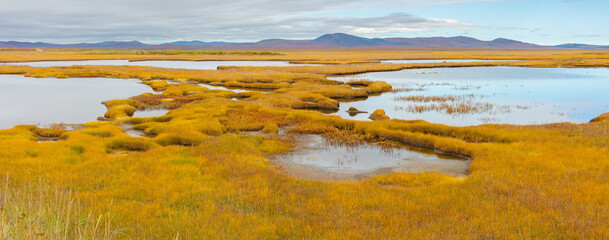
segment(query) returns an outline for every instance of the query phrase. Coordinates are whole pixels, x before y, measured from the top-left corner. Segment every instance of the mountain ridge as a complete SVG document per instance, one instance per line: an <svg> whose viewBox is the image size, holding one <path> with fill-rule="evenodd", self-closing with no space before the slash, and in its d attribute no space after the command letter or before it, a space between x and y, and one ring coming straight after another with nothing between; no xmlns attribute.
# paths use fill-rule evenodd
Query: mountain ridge
<svg viewBox="0 0 609 240"><path fill-rule="evenodd" d="M546 49L550 48L569 49L609 49L609 46L571 43L550 46L540 45L504 38L499 38L489 41L485 41L470 37L463 36L445 37L385 38L368 38L342 33L323 34L315 39L307 40L267 39L256 42L231 42L217 41L207 42L195 40L191 41L178 41L159 44L147 44L137 41L109 41L94 43L58 44L39 42L26 42L10 41L0 42L0 47L27 48L169 48L192 47L445 47L468 48L486 48L509 49Z"/></svg>

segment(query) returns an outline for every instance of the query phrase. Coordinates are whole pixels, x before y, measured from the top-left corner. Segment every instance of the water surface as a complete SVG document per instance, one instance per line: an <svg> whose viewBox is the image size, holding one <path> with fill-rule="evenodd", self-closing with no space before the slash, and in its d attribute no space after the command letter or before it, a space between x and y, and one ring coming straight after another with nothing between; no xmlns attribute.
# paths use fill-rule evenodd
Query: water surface
<svg viewBox="0 0 609 240"><path fill-rule="evenodd" d="M402 89L406 91L382 94L363 101L341 103L339 112L333 113L348 119L367 120L369 114L360 114L351 117L346 111L350 106L370 113L379 108L384 109L389 117L409 120L420 119L431 122L457 126L475 125L487 123L530 124L539 124L559 122L571 122L584 123L601 114L609 111L609 69L603 68L587 69L565 68L479 67L468 67L466 68L439 68L370 73L353 76L331 78L337 80L348 81L354 79L365 79L385 81L391 84L394 89ZM424 108L434 104L438 107L443 102L426 102L404 101L396 98L418 95L423 96L432 96L457 97L459 101L444 103L450 106L457 106L461 104L477 107L483 111L447 114L447 110L414 111L417 107Z"/></svg>
<svg viewBox="0 0 609 240"><path fill-rule="evenodd" d="M99 65L122 66L144 66L168 68L204 70L216 70L218 66L258 66L262 67L267 66L321 66L321 64L292 64L286 61L170 61L166 60L152 61L140 61L118 60L82 60L78 61L49 61L1 63L0 64L15 65L25 65L35 67L56 67L80 65ZM476 62L499 61L497 60L465 59L426 59L424 60L385 60L380 63L393 63L397 64L412 63L430 63L453 62Z"/></svg>
<svg viewBox="0 0 609 240"><path fill-rule="evenodd" d="M169 110L165 109L148 109L146 110L141 110L135 111L133 117L151 117L162 116L169 112Z"/></svg>
<svg viewBox="0 0 609 240"><path fill-rule="evenodd" d="M384 148L371 144L364 144L357 146L343 146L327 143L320 135L305 135L301 137L299 145L294 152L276 157L272 160L281 166L288 173L300 178L320 180L349 180L360 179L374 175L395 172L407 172L411 173L430 172L437 172L462 177L466 175L470 160L455 156L438 154L431 150L416 148Z"/></svg>
<svg viewBox="0 0 609 240"><path fill-rule="evenodd" d="M86 65L99 65L122 66L145 66L167 68L185 69L206 70L216 70L218 66L292 66L297 65L284 61L140 61L118 60L84 60L80 61L51 61L29 62L1 63L1 64L12 65L25 65L35 67L56 67L63 66ZM298 64L298 66L317 66L320 64Z"/></svg>
<svg viewBox="0 0 609 240"><path fill-rule="evenodd" d="M142 84L138 80L130 79L96 78L69 78L65 79L49 78L32 78L16 75L0 75L0 108L2 112L0 116L0 129L10 128L16 125L22 124L45 125L55 123L83 123L93 121L99 116L103 116L107 109L101 102L113 99L124 99L151 91L149 86Z"/></svg>
<svg viewBox="0 0 609 240"><path fill-rule="evenodd" d="M451 63L474 62L494 62L511 61L515 61L513 60L497 60L477 59L417 59L413 60L384 60L380 62L383 63L403 64L418 63L444 63L442 62Z"/></svg>
<svg viewBox="0 0 609 240"><path fill-rule="evenodd" d="M229 88L222 86L217 86L206 84L197 84L200 86L207 88L211 90L219 90L232 91L236 93L238 93L250 91L251 90L239 89L233 88Z"/></svg>

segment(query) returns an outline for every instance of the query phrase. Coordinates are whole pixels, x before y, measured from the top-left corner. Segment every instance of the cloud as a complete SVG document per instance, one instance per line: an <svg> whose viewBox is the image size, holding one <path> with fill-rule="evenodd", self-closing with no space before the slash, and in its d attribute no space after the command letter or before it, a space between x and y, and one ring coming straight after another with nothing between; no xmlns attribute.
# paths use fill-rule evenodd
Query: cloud
<svg viewBox="0 0 609 240"><path fill-rule="evenodd" d="M429 31L436 28L472 29L474 25L447 19L435 19L412 16L404 13L396 13L385 16L371 17L352 17L335 15L338 11L378 8L384 6L399 8L415 6L456 4L495 1L499 0L431 0L427 1L409 0L396 1L388 0L369 1L359 0L318 0L296 1L260 0L219 1L205 0L107 0L103 1L81 0L55 0L51 3L46 0L0 0L0 30L3 40L74 42L116 40L141 40L147 42L193 39L208 40L239 40L248 41L274 37L291 38L310 38L324 33L339 32L358 34L385 34Z"/></svg>
<svg viewBox="0 0 609 240"><path fill-rule="evenodd" d="M390 34L416 32L425 32L431 29L436 28L470 29L475 27L475 25L466 23L461 23L457 21L449 19L435 19L418 17L403 13L394 13L386 16L362 18L348 17L326 17L292 18L284 20L283 23L287 23L287 25L295 26L304 33L311 34L321 34L331 32L341 32L355 34Z"/></svg>
<svg viewBox="0 0 609 240"><path fill-rule="evenodd" d="M601 38L602 36L603 35L593 34L591 35L575 35L572 37L579 38Z"/></svg>

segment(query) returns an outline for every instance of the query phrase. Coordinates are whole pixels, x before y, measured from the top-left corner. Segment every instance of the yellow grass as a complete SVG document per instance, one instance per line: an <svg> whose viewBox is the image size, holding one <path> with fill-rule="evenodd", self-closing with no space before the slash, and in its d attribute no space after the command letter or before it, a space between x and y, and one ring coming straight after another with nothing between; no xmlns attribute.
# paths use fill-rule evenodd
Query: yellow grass
<svg viewBox="0 0 609 240"><path fill-rule="evenodd" d="M609 50L513 50L489 49L419 48L397 47L377 47L363 48L358 48L280 48L252 49L248 48L204 49L197 51L193 54L156 54L152 51L114 50L66 49L42 49L38 51L31 49L0 49L0 62L44 61L53 60L111 60L122 59L135 61L156 60L220 61L237 60L271 60L288 61L298 63L328 63L333 64L356 63L374 63L381 60L418 59L477 59L502 60L527 59L531 60L596 59L603 61L609 58ZM222 51L230 54L204 54ZM247 54L247 52L255 52L260 54Z"/></svg>
<svg viewBox="0 0 609 240"><path fill-rule="evenodd" d="M0 192L0 238L5 239L116 239L123 230L112 225L113 218L110 204L107 208L94 210L84 207L92 203L84 201L72 190L50 185L42 181L36 181L20 186L15 186L10 183L8 174L3 180Z"/></svg>
<svg viewBox="0 0 609 240"><path fill-rule="evenodd" d="M35 68L0 65L0 72L35 76L76 77L88 76L138 78L144 81L159 80L176 80L180 85L165 86L162 93L145 94L128 99L107 101L108 116L115 118L113 122L89 122L83 130L64 132L58 142L38 142L35 126L18 126L0 131L0 175L7 176L0 191L3 239L31 239L37 236L48 239L374 239L602 239L609 236L609 139L609 125L605 120L584 124L562 123L532 126L488 125L469 127L453 127L425 122L388 119L377 121L351 121L302 108L337 108L339 98L361 96L392 90L379 83L365 82L345 84L326 81L326 74L341 74L355 70L376 70L368 64L348 67L339 65L319 68L289 67L285 68L203 71L132 67L102 67ZM368 141L391 144L408 144L473 158L468 177L461 178L435 173L396 173L378 176L358 182L321 182L298 179L285 174L266 159L273 154L289 152L295 145L292 135L303 133L323 134L329 140L347 144ZM240 94L192 85L190 81L253 84L272 84L278 89L269 93L256 92ZM125 57L121 55L89 55L58 51L48 54L44 52L2 52L3 59L26 59L88 57ZM432 52L424 56L456 57L484 55L490 58L524 57L527 51ZM335 58L333 53L309 52L293 50L282 55L253 55L248 57L324 60ZM567 62L593 62L597 60L578 60L586 51L532 51L530 57L542 59L553 54ZM129 118L130 109L169 107L173 109L165 117ZM130 137L118 126L128 123L152 137ZM126 55L131 58L148 57L236 58L241 56ZM367 59L366 54L334 50L345 54L339 59L358 61ZM394 52L387 50L385 57L424 55L417 52ZM537 66L556 66L555 60L528 63ZM247 131L261 131L268 134L243 134ZM368 55L380 57L382 51L376 50ZM607 56L602 50L592 57ZM274 134L286 128L287 135ZM232 101L232 97L241 97L242 101ZM603 59L596 66L606 64Z"/></svg>

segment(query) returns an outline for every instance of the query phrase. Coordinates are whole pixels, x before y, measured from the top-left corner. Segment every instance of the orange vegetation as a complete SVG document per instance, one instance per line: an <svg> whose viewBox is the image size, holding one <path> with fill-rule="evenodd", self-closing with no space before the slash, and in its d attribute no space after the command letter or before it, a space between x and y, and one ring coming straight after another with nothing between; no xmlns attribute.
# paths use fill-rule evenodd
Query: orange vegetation
<svg viewBox="0 0 609 240"><path fill-rule="evenodd" d="M377 121L353 121L302 109L313 108L337 108L340 98L366 96L391 90L390 86L375 82L338 83L326 80L326 74L341 74L357 71L381 70L389 65L364 64L347 67L340 65L327 67L247 68L205 71L134 67L89 66L58 68L35 68L19 66L0 66L0 73L22 74L30 76L139 78L161 92L105 102L111 122L87 122L82 130L42 130L32 126L18 126L0 131L0 222L2 238L13 239L292 239L564 239L602 239L609 236L609 138L609 128L604 115L594 122L584 124L562 123L530 126L492 125L453 127L425 122L388 119ZM270 155L289 152L297 144L291 136L303 133L321 134L329 140L350 144L365 141L392 144L407 144L472 158L468 177L461 178L435 173L395 173L377 176L358 182L321 182L298 179L287 175L267 160ZM566 59L564 63L604 66L605 60L578 60L586 51L505 51L427 51L427 57L548 58ZM295 51L275 55L254 55L246 57L325 61L330 59L362 61L373 57L423 56L422 52L355 53L339 50L345 56L339 58L331 53ZM76 52L1 52L0 59L89 58L239 58L244 56L118 55L80 55ZM203 88L198 82L253 86L264 84L278 90L268 93L254 91L239 93ZM136 108L171 107L169 114L159 117L133 118L130 113ZM147 137L129 137L120 127L127 123L144 132ZM549 59L536 62L513 62L508 64L556 67L557 61ZM60 137L58 142L37 142L41 135ZM607 57L606 52L600 51L593 58ZM284 129L287 135L274 134Z"/></svg>

